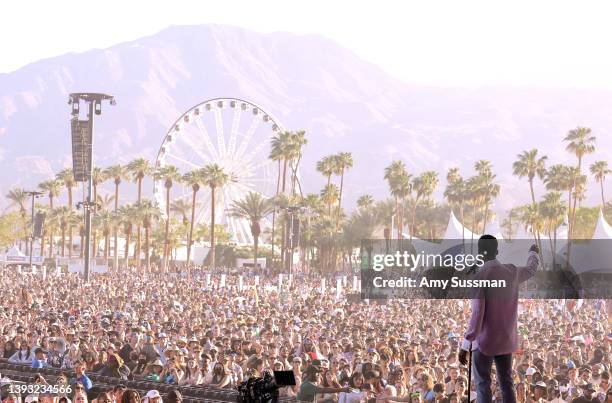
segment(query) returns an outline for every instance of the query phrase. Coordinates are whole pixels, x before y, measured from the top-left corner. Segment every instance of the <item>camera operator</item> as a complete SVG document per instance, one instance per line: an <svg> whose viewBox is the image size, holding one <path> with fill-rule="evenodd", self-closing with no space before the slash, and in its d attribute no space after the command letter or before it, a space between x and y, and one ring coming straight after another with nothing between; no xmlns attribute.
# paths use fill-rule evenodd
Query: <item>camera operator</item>
<svg viewBox="0 0 612 403"><path fill-rule="evenodd" d="M350 388L346 387L342 388L330 387L324 387L318 386L321 379L321 375L322 369L312 365L305 370L305 379L302 383L299 391L297 395L297 400L309 402L314 402L316 394L323 393L339 393L343 392L347 393L350 392Z"/></svg>

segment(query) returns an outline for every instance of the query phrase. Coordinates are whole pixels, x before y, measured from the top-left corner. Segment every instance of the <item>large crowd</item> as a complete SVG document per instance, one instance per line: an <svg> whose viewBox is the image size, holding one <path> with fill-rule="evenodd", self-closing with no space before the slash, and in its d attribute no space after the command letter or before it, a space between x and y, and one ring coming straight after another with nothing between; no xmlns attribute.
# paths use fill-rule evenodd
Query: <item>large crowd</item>
<svg viewBox="0 0 612 403"><path fill-rule="evenodd" d="M0 305L0 359L25 365L34 372L47 366L65 370L73 378L66 381L74 386L74 392L65 400L88 401L86 392L95 387L88 375L94 373L117 378L117 384L133 378L174 385L207 385L220 388L234 388L248 378L261 376L265 371L293 370L297 385L283 387L279 394L307 401L351 403L397 401L454 403L475 400L475 394L467 395L468 370L458 362L458 350L471 311L467 300L407 300L363 301L352 294L352 276L343 282L342 293L334 289L336 281L330 278L324 288L319 277L271 277L207 275L199 269L190 277L174 274L145 276L134 271L93 275L88 285L75 274L23 274L9 268L1 272ZM603 300L568 301L554 300L523 300L519 306L520 349L514 354L513 377L519 402L612 402L610 383L612 331L610 309ZM136 401L131 391L102 390L95 401L113 403ZM14 402L21 398L3 388L3 401ZM153 390L142 398L158 401L162 397ZM502 400L498 388L493 385L496 400Z"/></svg>

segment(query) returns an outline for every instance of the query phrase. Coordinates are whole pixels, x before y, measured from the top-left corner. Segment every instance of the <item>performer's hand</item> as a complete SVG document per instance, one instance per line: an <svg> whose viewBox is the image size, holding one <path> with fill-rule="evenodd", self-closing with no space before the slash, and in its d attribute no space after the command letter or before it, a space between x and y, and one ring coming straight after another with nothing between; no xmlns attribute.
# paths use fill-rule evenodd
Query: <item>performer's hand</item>
<svg viewBox="0 0 612 403"><path fill-rule="evenodd" d="M532 244L532 245L529 250L530 252L534 252L539 254L540 250L539 252L539 246L538 248L537 244Z"/></svg>
<svg viewBox="0 0 612 403"><path fill-rule="evenodd" d="M467 355L468 353L466 350L460 349L458 356L459 362L463 365L467 365L468 363L468 359Z"/></svg>

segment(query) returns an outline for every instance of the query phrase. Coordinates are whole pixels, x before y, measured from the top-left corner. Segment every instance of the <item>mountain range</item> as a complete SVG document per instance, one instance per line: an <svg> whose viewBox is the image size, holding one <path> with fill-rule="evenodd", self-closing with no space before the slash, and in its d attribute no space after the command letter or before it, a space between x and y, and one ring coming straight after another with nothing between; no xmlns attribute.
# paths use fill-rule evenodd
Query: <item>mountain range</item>
<svg viewBox="0 0 612 403"><path fill-rule="evenodd" d="M216 97L234 97L253 101L278 118L286 129L305 129L308 140L302 163L301 175L305 192L319 192L326 180L315 170L315 164L322 156L342 151L353 152L354 166L345 176L346 203L351 206L360 194L369 193L379 200L389 195L382 171L393 159L403 159L411 175L433 169L440 173L438 196L442 194L447 168L457 165L465 176L472 175L474 162L480 159L491 160L503 190L494 208L499 211L530 199L526 180L513 177L511 166L517 154L527 149L537 148L553 162L575 163L575 158L566 152L562 140L567 131L578 126L590 126L598 139L597 153L586 158L586 166L595 159L612 159L612 92L571 89L491 87L471 88L434 88L403 82L389 75L381 68L324 37L280 32L264 34L229 26L200 25L196 26L172 26L154 35L102 49L67 54L35 62L10 73L0 74L0 193L5 194L12 187L32 188L64 167L71 167L70 109L66 102L69 93L90 91L110 93L117 98L117 106L104 108L103 115L96 121L95 164L102 166L127 162L140 155L154 160L166 132L183 112L199 102ZM593 182L589 190L589 201L597 202L598 189ZM411 55L408 41L406 47L396 51ZM536 191L542 195L542 186L536 186Z"/></svg>

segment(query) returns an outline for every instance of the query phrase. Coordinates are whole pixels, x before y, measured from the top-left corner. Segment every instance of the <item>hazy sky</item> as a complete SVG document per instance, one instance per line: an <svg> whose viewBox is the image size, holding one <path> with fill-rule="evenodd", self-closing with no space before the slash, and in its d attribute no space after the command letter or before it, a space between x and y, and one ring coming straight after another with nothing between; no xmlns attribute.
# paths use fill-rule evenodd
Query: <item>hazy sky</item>
<svg viewBox="0 0 612 403"><path fill-rule="evenodd" d="M235 25L262 32L283 31L320 34L333 39L406 82L439 85L476 85L499 84L612 89L611 13L612 3L603 1L463 1L412 1L406 0L384 1L342 1L338 0L280 1L253 0L245 1L218 0L214 1L136 1L132 0L76 1L51 1L3 0L0 11L0 72L9 72L36 60L72 51L82 51L97 47L104 47L154 33L170 25L213 23Z"/></svg>

